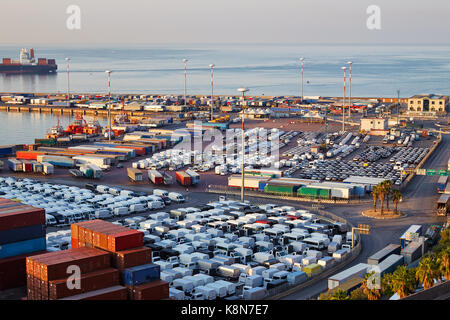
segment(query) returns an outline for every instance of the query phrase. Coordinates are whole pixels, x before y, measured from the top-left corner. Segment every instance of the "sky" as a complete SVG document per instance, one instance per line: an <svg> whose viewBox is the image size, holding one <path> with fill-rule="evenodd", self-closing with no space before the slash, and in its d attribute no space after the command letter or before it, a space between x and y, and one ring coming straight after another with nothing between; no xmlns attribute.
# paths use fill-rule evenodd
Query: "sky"
<svg viewBox="0 0 450 320"><path fill-rule="evenodd" d="M260 43L402 43L446 44L450 43L450 1L440 0L242 0L129 0L125 1L109 0L1 0L0 44L88 44L92 45L111 44L194 43L239 43L243 42ZM70 15L65 12L70 5L77 5L80 9L81 28L73 30L67 29L67 21ZM366 11L371 4L380 8L381 30L369 30L366 23L370 15Z"/></svg>

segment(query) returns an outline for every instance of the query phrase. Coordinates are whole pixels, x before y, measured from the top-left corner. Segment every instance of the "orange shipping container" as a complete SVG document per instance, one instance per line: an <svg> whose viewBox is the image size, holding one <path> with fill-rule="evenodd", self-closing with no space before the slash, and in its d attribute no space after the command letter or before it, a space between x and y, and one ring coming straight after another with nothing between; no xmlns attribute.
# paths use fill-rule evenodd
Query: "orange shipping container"
<svg viewBox="0 0 450 320"><path fill-rule="evenodd" d="M44 152L32 151L17 151L16 153L16 157L17 159L30 160L37 160L37 156L40 155L45 155L45 153Z"/></svg>

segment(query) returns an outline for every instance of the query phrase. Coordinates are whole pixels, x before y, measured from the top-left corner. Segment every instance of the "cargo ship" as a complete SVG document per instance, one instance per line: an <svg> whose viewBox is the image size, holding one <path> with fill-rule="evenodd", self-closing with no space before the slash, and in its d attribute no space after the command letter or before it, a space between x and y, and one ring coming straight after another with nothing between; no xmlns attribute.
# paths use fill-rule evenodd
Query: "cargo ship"
<svg viewBox="0 0 450 320"><path fill-rule="evenodd" d="M57 69L55 59L37 58L37 62L34 56L35 52L34 49L21 49L19 59L4 58L0 66L0 73L19 74L34 74L51 73L55 73Z"/></svg>

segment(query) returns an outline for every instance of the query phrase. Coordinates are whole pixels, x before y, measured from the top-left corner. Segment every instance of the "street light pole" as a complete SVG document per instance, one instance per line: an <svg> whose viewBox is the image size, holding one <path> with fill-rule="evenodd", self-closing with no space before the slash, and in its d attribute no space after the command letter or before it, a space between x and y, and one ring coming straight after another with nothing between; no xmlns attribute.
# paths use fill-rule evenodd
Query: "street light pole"
<svg viewBox="0 0 450 320"><path fill-rule="evenodd" d="M211 74L211 113L210 118L211 122L213 120L214 102L214 96L213 81L214 77L213 74L213 70L215 66L214 64L210 64Z"/></svg>
<svg viewBox="0 0 450 320"><path fill-rule="evenodd" d="M304 63L304 58L302 58L304 57L300 58L301 66L301 103L303 104L304 97L303 88L303 79Z"/></svg>
<svg viewBox="0 0 450 320"><path fill-rule="evenodd" d="M111 141L111 107L110 103L111 99L110 80L111 71L109 70L108 70L104 72L106 72L108 77L108 121L109 125L108 136L108 140Z"/></svg>
<svg viewBox="0 0 450 320"><path fill-rule="evenodd" d="M352 66L353 62L351 61L350 60L347 64L349 65L349 103L348 118L349 122L351 118L351 108L352 104L351 102L352 94L351 96L352 84Z"/></svg>
<svg viewBox="0 0 450 320"><path fill-rule="evenodd" d="M342 121L343 121L342 131L345 132L345 107L346 89L346 73L347 67L342 67L342 70L344 70L344 91L343 100L342 111L343 117Z"/></svg>
<svg viewBox="0 0 450 320"><path fill-rule="evenodd" d="M244 112L245 96L245 92L250 91L246 88L239 88L238 91L243 93L242 94L242 138L241 136L242 142L241 140L242 146L242 151L241 172L242 176L241 197L241 202L244 202L244 198L245 180L244 166L245 158L245 145L244 124Z"/></svg>
<svg viewBox="0 0 450 320"><path fill-rule="evenodd" d="M398 97L397 112L397 126L399 126L399 118L400 102L400 91L398 88L397 93Z"/></svg>
<svg viewBox="0 0 450 320"><path fill-rule="evenodd" d="M184 106L186 107L187 104L186 99L186 91L187 75L187 64L188 60L186 59L183 60L184 64Z"/></svg>
<svg viewBox="0 0 450 320"><path fill-rule="evenodd" d="M70 70L69 68L70 58L65 58L65 59L67 63L67 101L69 101L70 93Z"/></svg>

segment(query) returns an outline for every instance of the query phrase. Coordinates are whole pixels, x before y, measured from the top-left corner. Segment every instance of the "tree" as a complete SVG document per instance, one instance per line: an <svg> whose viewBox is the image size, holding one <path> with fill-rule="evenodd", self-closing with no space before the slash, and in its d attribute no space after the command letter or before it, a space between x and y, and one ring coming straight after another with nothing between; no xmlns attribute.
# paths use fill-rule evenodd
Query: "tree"
<svg viewBox="0 0 450 320"><path fill-rule="evenodd" d="M387 209L388 211L389 209L389 195L391 194L392 190L392 182L390 180L386 180L382 182L383 188L385 192L386 205Z"/></svg>
<svg viewBox="0 0 450 320"><path fill-rule="evenodd" d="M436 263L436 259L430 255L429 255L421 259L417 268L415 276L416 280L420 281L423 285L424 289L428 289L434 286L434 280L440 278L440 273L438 264Z"/></svg>
<svg viewBox="0 0 450 320"><path fill-rule="evenodd" d="M401 299L405 297L414 291L416 286L415 271L414 269L406 269L406 266L401 266L396 269L392 275L391 283L393 291L397 293Z"/></svg>
<svg viewBox="0 0 450 320"><path fill-rule="evenodd" d="M446 280L450 280L450 247L447 247L439 253L438 260L438 262L441 274L445 277Z"/></svg>
<svg viewBox="0 0 450 320"><path fill-rule="evenodd" d="M393 275L392 273L388 273L383 276L381 280L381 286L382 294L386 297L391 297L394 293L394 291L392 285L392 281Z"/></svg>
<svg viewBox="0 0 450 320"><path fill-rule="evenodd" d="M397 214L398 210L398 204L402 198L402 195L400 191L398 190L393 190L392 193L391 197L394 204L394 213Z"/></svg>
<svg viewBox="0 0 450 320"><path fill-rule="evenodd" d="M368 300L379 300L381 297L381 293L379 289L374 288L375 280L372 276L376 273L374 272L370 272L372 273L366 274L361 286L363 293L367 296Z"/></svg>
<svg viewBox="0 0 450 320"><path fill-rule="evenodd" d="M378 197L380 201L380 215L383 215L384 209L383 204L384 206L384 201L386 192L385 185L384 187L383 182L381 182L381 183L377 185L378 195Z"/></svg>
<svg viewBox="0 0 450 320"><path fill-rule="evenodd" d="M365 295L362 288L358 288L352 291L350 296L350 300L366 300L368 299L367 295Z"/></svg>
<svg viewBox="0 0 450 320"><path fill-rule="evenodd" d="M336 289L338 290L334 291L330 298L330 300L349 300L349 295L348 297L347 292L341 289Z"/></svg>
<svg viewBox="0 0 450 320"><path fill-rule="evenodd" d="M376 213L377 209L377 203L379 194L379 190L378 186L374 186L372 189L373 203L374 210Z"/></svg>

